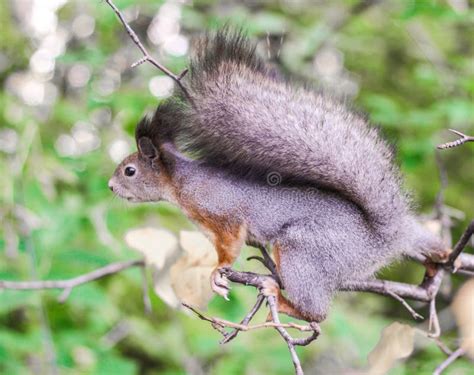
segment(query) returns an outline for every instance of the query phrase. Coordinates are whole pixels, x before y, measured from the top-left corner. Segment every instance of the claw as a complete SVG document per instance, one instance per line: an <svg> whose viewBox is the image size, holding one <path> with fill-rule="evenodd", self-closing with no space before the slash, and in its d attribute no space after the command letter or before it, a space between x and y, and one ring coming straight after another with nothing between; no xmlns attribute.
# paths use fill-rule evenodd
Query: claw
<svg viewBox="0 0 474 375"><path fill-rule="evenodd" d="M214 292L215 293L221 296L227 301L229 301L228 294L230 290L229 283L226 277L223 275L222 268L216 268L211 275L211 287Z"/></svg>

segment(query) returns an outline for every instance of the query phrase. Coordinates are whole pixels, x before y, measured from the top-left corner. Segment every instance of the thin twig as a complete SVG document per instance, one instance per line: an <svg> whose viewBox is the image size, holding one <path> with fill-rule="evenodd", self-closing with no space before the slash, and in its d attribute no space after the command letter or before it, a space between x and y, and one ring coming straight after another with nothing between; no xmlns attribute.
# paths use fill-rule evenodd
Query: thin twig
<svg viewBox="0 0 474 375"><path fill-rule="evenodd" d="M436 307L436 299L434 298L430 301L429 314L429 320L428 329L430 333L429 332L429 337L434 338L439 338L441 331L439 320Z"/></svg>
<svg viewBox="0 0 474 375"><path fill-rule="evenodd" d="M473 136L469 136L463 133L453 129L448 130L460 136L460 138L454 141L441 144L437 146L438 149L442 149L453 148L461 145L468 142L474 142L474 138Z"/></svg>
<svg viewBox="0 0 474 375"><path fill-rule="evenodd" d="M131 260L133 261L128 261L113 263L93 271L70 279L62 280L25 281L12 281L0 280L0 289L27 290L59 289L65 290L59 298L63 300L68 297L72 289L78 286L122 271L137 266L143 267L145 264L143 260Z"/></svg>
<svg viewBox="0 0 474 375"><path fill-rule="evenodd" d="M474 233L474 220L472 220L459 240L456 244L454 248L452 253L450 254L449 259L446 265L451 268L456 272L462 265L462 260L457 266L455 263L459 256L466 246L469 240Z"/></svg>
<svg viewBox="0 0 474 375"><path fill-rule="evenodd" d="M239 331L247 331L265 328L275 328L279 327L284 328L290 328L298 330L304 332L315 331L310 325L302 325L290 322L291 323L276 323L271 321L263 323L251 325L247 325L245 324L232 322L227 320L215 317L208 317L203 314L193 307L185 303L182 303L183 306L190 310L194 313L202 320L207 321L213 324L222 328L231 328L235 329Z"/></svg>
<svg viewBox="0 0 474 375"><path fill-rule="evenodd" d="M176 75L164 66L151 56L134 31L127 22L125 18L119 9L115 5L112 0L105 0L107 4L111 7L116 14L132 40L137 46L143 54L143 57L132 65L132 68L142 64L147 61L160 70L166 75L175 81L185 96L191 104L193 103L192 99L186 88L181 81L181 80L187 72L188 70L186 69L178 75Z"/></svg>
<svg viewBox="0 0 474 375"><path fill-rule="evenodd" d="M439 338L440 337L433 337L427 336L431 339L432 339L443 353L449 356L450 355L454 352L448 348Z"/></svg>
<svg viewBox="0 0 474 375"><path fill-rule="evenodd" d="M430 341L435 343L442 352L448 356L452 354L452 350L446 345L443 343L439 337L433 337L429 331L428 333L425 329L417 328L416 327L416 332L430 340Z"/></svg>
<svg viewBox="0 0 474 375"><path fill-rule="evenodd" d="M240 323L242 325L247 326L250 321L251 321L262 305L263 301L265 300L265 296L261 294L259 294L257 298L257 300L254 306L253 307ZM238 329L234 329L234 330L226 334L222 340L220 341L221 345L229 342L235 338L238 334L240 330Z"/></svg>
<svg viewBox="0 0 474 375"><path fill-rule="evenodd" d="M415 320L420 319L424 319L424 317L418 313L402 298L395 293L391 291L388 291L391 297L395 299L401 303L410 313Z"/></svg>
<svg viewBox="0 0 474 375"><path fill-rule="evenodd" d="M368 292L393 297L394 294L401 298L406 298L423 302L430 302L430 297L426 288L415 285L403 283L384 280L369 280L367 281L353 281L347 282L339 289L342 291L351 291Z"/></svg>
<svg viewBox="0 0 474 375"><path fill-rule="evenodd" d="M444 370L458 358L464 355L466 351L462 348L460 348L455 351L451 353L447 359L437 367L433 373L433 375L441 375Z"/></svg>
<svg viewBox="0 0 474 375"><path fill-rule="evenodd" d="M261 262L272 274L273 278L276 280L280 287L281 288L283 287L279 276L277 268L275 263L271 257L268 253L267 249L265 247L258 244L251 244L256 247L261 251L262 255L262 257L255 256L251 256L246 259L249 260L257 260Z"/></svg>

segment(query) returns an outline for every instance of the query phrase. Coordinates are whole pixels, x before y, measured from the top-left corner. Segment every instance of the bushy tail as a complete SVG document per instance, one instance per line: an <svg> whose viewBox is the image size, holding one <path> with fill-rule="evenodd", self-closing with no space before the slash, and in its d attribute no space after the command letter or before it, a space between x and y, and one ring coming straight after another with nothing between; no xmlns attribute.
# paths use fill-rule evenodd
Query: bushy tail
<svg viewBox="0 0 474 375"><path fill-rule="evenodd" d="M195 105L181 104L173 123L174 133L183 140L188 150L194 151L207 162L230 169L237 173L251 174L264 180L270 172L281 174L283 180L302 183L337 191L358 205L381 235L396 234L398 219L407 215L408 207L407 200L400 187L399 174L392 160L392 153L388 145L379 135L376 129L368 125L365 119L345 108L342 104L314 92L301 88L295 88L276 78L256 56L254 49L242 35L224 30L204 38L198 43L196 55L192 61L186 84Z"/></svg>

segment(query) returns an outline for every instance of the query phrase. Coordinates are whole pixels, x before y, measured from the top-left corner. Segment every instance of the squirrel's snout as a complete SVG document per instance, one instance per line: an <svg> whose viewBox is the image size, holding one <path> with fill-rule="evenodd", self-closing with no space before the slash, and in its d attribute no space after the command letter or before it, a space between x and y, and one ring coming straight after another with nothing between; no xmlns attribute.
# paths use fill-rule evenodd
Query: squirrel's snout
<svg viewBox="0 0 474 375"><path fill-rule="evenodd" d="M113 192L114 191L114 187L112 181L113 180L109 180L108 184L108 188Z"/></svg>

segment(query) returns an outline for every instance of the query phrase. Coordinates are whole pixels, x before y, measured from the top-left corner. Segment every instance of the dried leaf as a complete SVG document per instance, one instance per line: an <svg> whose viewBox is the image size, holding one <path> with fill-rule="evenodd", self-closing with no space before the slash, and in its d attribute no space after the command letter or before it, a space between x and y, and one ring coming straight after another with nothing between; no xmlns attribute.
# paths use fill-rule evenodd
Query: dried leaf
<svg viewBox="0 0 474 375"><path fill-rule="evenodd" d="M213 293L210 286L210 276L217 264L217 256L213 246L201 232L194 232L182 231L180 234L180 243L184 251L184 255L170 268L171 285L177 296L182 301L199 308L205 308L207 304L213 296Z"/></svg>
<svg viewBox="0 0 474 375"><path fill-rule="evenodd" d="M386 374L394 365L397 360L407 357L412 353L414 346L414 339L415 329L407 325L396 322L394 322L383 330L379 341L368 357L369 366L368 375L379 375Z"/></svg>
<svg viewBox="0 0 474 375"><path fill-rule="evenodd" d="M210 276L217 264L217 256L213 245L202 233L194 231L181 231L179 238L179 247L177 238L171 233L165 230L150 228L142 228L129 230L125 237L126 243L132 248L139 251L145 258L146 264L153 269L153 277L154 291L165 303L174 308L179 307L181 301L204 309L213 295L210 285ZM183 254L171 267L167 267L179 254Z"/></svg>
<svg viewBox="0 0 474 375"><path fill-rule="evenodd" d="M455 316L457 324L459 328L461 339L461 346L471 358L474 358L474 279L470 279L461 287L457 293L451 306L451 308Z"/></svg>
<svg viewBox="0 0 474 375"><path fill-rule="evenodd" d="M217 255L212 244L201 232L195 231L180 231L179 242L181 247L186 253L189 257L189 260L198 260L200 265L203 265L215 267L217 263Z"/></svg>
<svg viewBox="0 0 474 375"><path fill-rule="evenodd" d="M144 257L147 265L152 265L155 269L160 270L164 267L166 260L174 255L178 250L178 242L175 236L170 231L148 227L143 228L133 229L127 232L125 236L125 240L128 246L140 252Z"/></svg>
<svg viewBox="0 0 474 375"><path fill-rule="evenodd" d="M125 240L128 246L136 250L142 254L148 267L152 269L153 277L154 292L167 304L173 308L179 307L180 302L171 286L171 282L169 272L169 267L165 266L174 260L181 252L178 246L178 241L175 235L168 231L162 229L148 228L130 229L125 236Z"/></svg>
<svg viewBox="0 0 474 375"><path fill-rule="evenodd" d="M177 296L171 285L171 279L169 269L167 270L163 269L162 271L155 271L153 274L153 280L154 290L155 294L159 296L166 304L173 308L177 308L180 307L180 301Z"/></svg>

